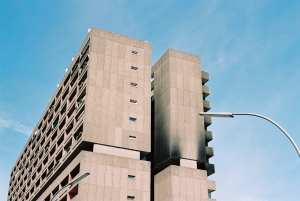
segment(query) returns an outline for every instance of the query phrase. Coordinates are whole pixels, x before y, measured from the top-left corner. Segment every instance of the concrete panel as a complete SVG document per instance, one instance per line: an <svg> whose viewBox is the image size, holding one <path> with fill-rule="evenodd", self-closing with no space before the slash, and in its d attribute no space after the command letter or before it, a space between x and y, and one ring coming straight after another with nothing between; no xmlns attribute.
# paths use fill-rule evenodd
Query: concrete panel
<svg viewBox="0 0 300 201"><path fill-rule="evenodd" d="M130 150L122 149L114 147L104 146L105 145L94 144L94 147L93 152L105 154L115 156L125 157L127 158L140 159L140 153L138 151L134 151Z"/></svg>
<svg viewBox="0 0 300 201"><path fill-rule="evenodd" d="M208 201L208 192L215 189L215 182L207 180L207 174L205 170L201 170L192 168L171 165L166 168L154 176L154 191L155 201L162 201L167 199L173 201L178 199L182 200L193 201Z"/></svg>

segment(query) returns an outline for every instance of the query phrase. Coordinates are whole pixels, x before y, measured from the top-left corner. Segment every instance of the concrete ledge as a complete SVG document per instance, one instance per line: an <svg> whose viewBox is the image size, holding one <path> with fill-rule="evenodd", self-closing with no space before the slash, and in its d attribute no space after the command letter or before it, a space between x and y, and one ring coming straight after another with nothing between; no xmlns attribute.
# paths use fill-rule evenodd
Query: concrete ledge
<svg viewBox="0 0 300 201"><path fill-rule="evenodd" d="M202 88L203 98L206 98L209 94L210 96L210 91L209 87L202 85Z"/></svg>
<svg viewBox="0 0 300 201"><path fill-rule="evenodd" d="M197 169L197 162L192 160L184 159L180 159L180 166L191 168Z"/></svg>
<svg viewBox="0 0 300 201"><path fill-rule="evenodd" d="M93 151L93 152L105 154L110 155L116 156L129 158L136 159L140 160L140 152L136 151L130 150L114 147L107 146L96 144L94 144Z"/></svg>
<svg viewBox="0 0 300 201"><path fill-rule="evenodd" d="M210 110L211 108L211 106L210 101L204 100L203 101L203 106L204 112L206 112Z"/></svg>
<svg viewBox="0 0 300 201"><path fill-rule="evenodd" d="M206 72L205 71L201 71L202 79L202 85L204 85L209 79L209 74Z"/></svg>

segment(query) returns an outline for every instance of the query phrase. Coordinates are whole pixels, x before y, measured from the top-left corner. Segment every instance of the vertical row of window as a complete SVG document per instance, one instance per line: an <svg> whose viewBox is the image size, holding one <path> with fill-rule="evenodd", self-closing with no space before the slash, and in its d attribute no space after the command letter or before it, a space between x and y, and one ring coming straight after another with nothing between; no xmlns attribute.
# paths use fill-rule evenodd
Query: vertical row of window
<svg viewBox="0 0 300 201"><path fill-rule="evenodd" d="M138 83L132 82L131 81L130 86L133 87L138 88ZM134 122L138 121L137 120L137 118L135 117L129 117L129 121ZM132 104L137 104L137 100L131 99L128 101ZM131 70L134 71L138 71L138 67L134 66L131 66ZM129 139L132 140L136 140L136 136L130 135L129 134ZM132 51L132 55L138 55L138 52L136 51ZM133 196L133 199L131 199L131 196L128 196L127 198L128 200L133 200L134 198Z"/></svg>
<svg viewBox="0 0 300 201"><path fill-rule="evenodd" d="M11 180L8 195L10 199L8 200L24 200L24 194L26 193L25 199L27 200L34 193L36 188L59 166L62 155L68 152L67 150L70 149L70 145L80 140L82 133L82 126L79 128L66 144L62 150L60 149L65 139L72 129L74 127L78 127L81 122L82 117L84 113L85 104L84 103L86 91L85 87L84 87L87 76L87 69L89 58L88 54L89 50L89 40L78 59L77 59L70 72L66 77L55 96L46 113L40 121L36 130L25 149L11 174ZM42 173L40 172L45 169L47 170Z"/></svg>

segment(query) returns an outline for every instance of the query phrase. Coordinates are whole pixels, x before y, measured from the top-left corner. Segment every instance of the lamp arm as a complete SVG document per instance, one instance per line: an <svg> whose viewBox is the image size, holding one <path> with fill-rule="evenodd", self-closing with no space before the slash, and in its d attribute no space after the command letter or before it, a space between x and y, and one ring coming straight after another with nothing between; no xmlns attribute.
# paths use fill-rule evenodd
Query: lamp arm
<svg viewBox="0 0 300 201"><path fill-rule="evenodd" d="M55 193L50 201L52 201L57 194L65 188L71 184L69 183L67 184L60 189Z"/></svg>

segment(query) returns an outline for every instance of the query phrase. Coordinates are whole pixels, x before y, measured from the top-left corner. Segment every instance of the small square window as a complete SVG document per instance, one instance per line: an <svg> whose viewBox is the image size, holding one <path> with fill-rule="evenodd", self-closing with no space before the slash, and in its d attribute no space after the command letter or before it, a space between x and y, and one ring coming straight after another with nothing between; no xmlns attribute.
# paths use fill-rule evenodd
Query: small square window
<svg viewBox="0 0 300 201"><path fill-rule="evenodd" d="M131 66L131 70L135 70L135 71L139 69L137 68L139 67Z"/></svg>
<svg viewBox="0 0 300 201"><path fill-rule="evenodd" d="M130 86L131 84L131 87L138 87L138 84L136 83L131 82Z"/></svg>
<svg viewBox="0 0 300 201"><path fill-rule="evenodd" d="M208 198L211 199L212 198L211 194L213 191L209 189L208 190Z"/></svg>
<svg viewBox="0 0 300 201"><path fill-rule="evenodd" d="M135 176L133 175L128 175L128 179L135 179Z"/></svg>
<svg viewBox="0 0 300 201"><path fill-rule="evenodd" d="M135 104L137 104L137 100L130 99L130 103Z"/></svg>
<svg viewBox="0 0 300 201"><path fill-rule="evenodd" d="M127 196L127 200L134 200L135 198L135 196Z"/></svg>
<svg viewBox="0 0 300 201"><path fill-rule="evenodd" d="M129 120L135 122L136 122L137 119L133 117L129 117Z"/></svg>
<svg viewBox="0 0 300 201"><path fill-rule="evenodd" d="M135 140L136 138L136 136L131 136L130 134L129 139L131 140Z"/></svg>
<svg viewBox="0 0 300 201"><path fill-rule="evenodd" d="M136 51L132 51L133 56L134 55L138 55L138 52Z"/></svg>

